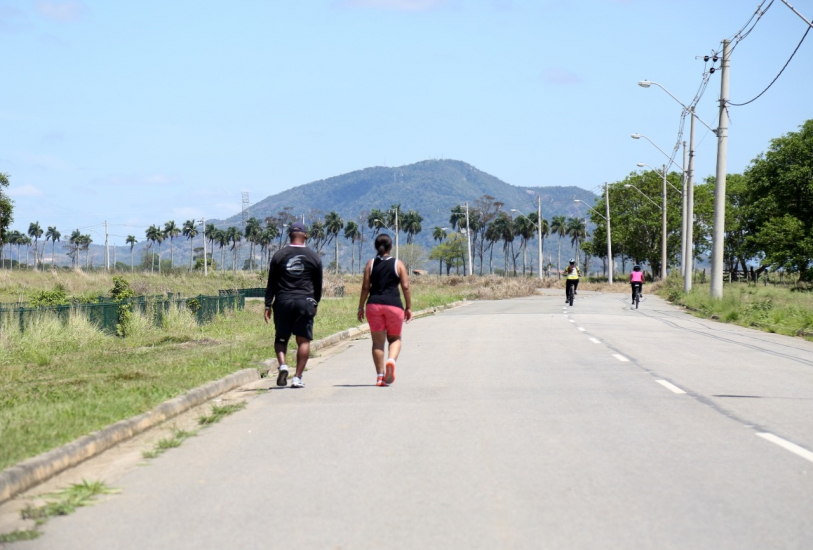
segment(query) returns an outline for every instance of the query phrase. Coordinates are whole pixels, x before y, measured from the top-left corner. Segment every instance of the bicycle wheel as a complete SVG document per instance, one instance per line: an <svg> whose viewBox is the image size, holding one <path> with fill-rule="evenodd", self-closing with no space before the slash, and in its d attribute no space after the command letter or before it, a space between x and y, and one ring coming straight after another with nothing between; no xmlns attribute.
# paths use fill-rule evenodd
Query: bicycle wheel
<svg viewBox="0 0 813 550"><path fill-rule="evenodd" d="M635 308L638 309L640 299L640 295L639 291L636 291L635 296Z"/></svg>
<svg viewBox="0 0 813 550"><path fill-rule="evenodd" d="M574 292L573 287L570 287L568 294L568 298L569 304L572 308L573 305L574 299Z"/></svg>

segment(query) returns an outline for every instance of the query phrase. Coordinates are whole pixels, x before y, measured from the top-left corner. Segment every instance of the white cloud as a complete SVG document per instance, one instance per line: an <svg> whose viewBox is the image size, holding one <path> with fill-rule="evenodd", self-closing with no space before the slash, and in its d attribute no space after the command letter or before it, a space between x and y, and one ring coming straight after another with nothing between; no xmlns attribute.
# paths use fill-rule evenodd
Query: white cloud
<svg viewBox="0 0 813 550"><path fill-rule="evenodd" d="M577 74L562 68L547 68L542 73L542 77L547 83L558 85L576 84L582 82L582 78Z"/></svg>
<svg viewBox="0 0 813 550"><path fill-rule="evenodd" d="M50 19L62 22L68 22L78 20L86 11L86 7L83 2L76 0L70 0L61 2L49 0L43 0L36 3L36 10L43 16Z"/></svg>
<svg viewBox="0 0 813 550"><path fill-rule="evenodd" d="M9 187L7 194L13 197L30 197L41 196L44 194L41 190L30 184L28 184L18 187Z"/></svg>
<svg viewBox="0 0 813 550"><path fill-rule="evenodd" d="M337 4L341 7L381 9L395 11L425 11L435 9L447 4L448 0L342 0Z"/></svg>

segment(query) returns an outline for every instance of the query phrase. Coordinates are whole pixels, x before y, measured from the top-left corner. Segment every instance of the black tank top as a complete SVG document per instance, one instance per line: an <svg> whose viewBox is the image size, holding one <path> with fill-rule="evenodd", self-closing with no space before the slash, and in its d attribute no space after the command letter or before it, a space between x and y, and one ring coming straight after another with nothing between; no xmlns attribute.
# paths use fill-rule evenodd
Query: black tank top
<svg viewBox="0 0 813 550"><path fill-rule="evenodd" d="M370 276L370 295L367 301L368 304L378 304L394 306L403 309L399 288L400 278L397 272L397 260L391 256L385 257L377 256L373 261Z"/></svg>

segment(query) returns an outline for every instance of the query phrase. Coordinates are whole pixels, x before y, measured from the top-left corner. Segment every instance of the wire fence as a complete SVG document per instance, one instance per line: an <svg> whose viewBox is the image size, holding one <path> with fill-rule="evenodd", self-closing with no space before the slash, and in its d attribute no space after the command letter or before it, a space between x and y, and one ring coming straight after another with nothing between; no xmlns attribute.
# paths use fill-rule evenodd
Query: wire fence
<svg viewBox="0 0 813 550"><path fill-rule="evenodd" d="M79 314L85 317L102 331L111 334L115 334L122 304L131 304L133 313L138 313L152 320L155 326L162 326L165 315L174 308L192 313L199 324L209 323L216 316L226 311L243 310L245 306L245 296L241 294L229 294L217 296L198 296L186 299L170 293L166 296L139 296L120 303L108 297L101 297L95 302L53 306L31 307L26 304L0 304L0 330L7 330L16 325L22 333L37 320L45 316L55 316L66 324L73 314Z"/></svg>

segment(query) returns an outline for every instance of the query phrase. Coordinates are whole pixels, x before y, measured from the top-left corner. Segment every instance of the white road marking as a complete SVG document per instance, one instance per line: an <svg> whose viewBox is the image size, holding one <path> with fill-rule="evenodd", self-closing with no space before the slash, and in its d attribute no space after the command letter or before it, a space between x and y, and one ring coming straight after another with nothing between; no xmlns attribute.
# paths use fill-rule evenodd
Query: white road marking
<svg viewBox="0 0 813 550"><path fill-rule="evenodd" d="M619 354L611 354L620 361L625 362L629 362L629 359Z"/></svg>
<svg viewBox="0 0 813 550"><path fill-rule="evenodd" d="M576 322L573 320L569 320L569 322L574 323Z"/></svg>
<svg viewBox="0 0 813 550"><path fill-rule="evenodd" d="M600 344L601 343L600 340L590 337L592 338L589 338L590 341L596 344Z"/></svg>
<svg viewBox="0 0 813 550"><path fill-rule="evenodd" d="M809 461L813 462L813 452L770 433L757 433L756 435L781 447Z"/></svg>
<svg viewBox="0 0 813 550"><path fill-rule="evenodd" d="M673 392L677 394L685 394L686 392L680 388L674 385L667 381L663 380L656 380L656 382L662 385Z"/></svg>
<svg viewBox="0 0 813 550"><path fill-rule="evenodd" d="M578 330L584 332L587 330L582 327L578 327Z"/></svg>

